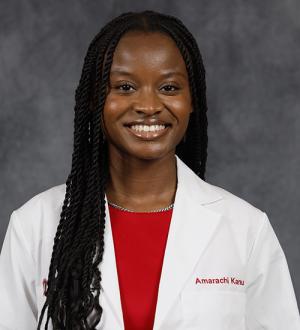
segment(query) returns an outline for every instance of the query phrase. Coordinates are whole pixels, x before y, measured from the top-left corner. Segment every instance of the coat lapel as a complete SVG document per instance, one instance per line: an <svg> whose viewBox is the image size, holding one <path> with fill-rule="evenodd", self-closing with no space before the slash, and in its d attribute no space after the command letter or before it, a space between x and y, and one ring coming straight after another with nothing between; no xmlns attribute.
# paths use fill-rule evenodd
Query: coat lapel
<svg viewBox="0 0 300 330"><path fill-rule="evenodd" d="M158 330L162 329L162 325L170 309L177 299L180 292L205 248L209 243L221 219L221 215L205 208L205 204L213 202L223 198L215 191L212 186L202 180L175 154L176 158L178 183L175 198L173 212L168 235L160 280L154 324L153 330ZM106 195L106 225L104 243L105 244L102 264L101 268L102 278L103 295L107 302L106 307L110 308L120 329L124 329L123 318L117 272L111 226Z"/></svg>
<svg viewBox="0 0 300 330"><path fill-rule="evenodd" d="M113 238L108 205L107 198L105 193L106 207L106 219L104 241L104 248L102 265L100 264L101 268L101 272L102 278L101 285L103 290L101 293L105 301L105 305L101 307L105 308L110 309L103 312L109 315L109 320L108 324L114 324L114 329L118 330L120 329L124 329L123 321L123 317L119 287L117 270L114 247ZM103 317L100 319L103 320Z"/></svg>
<svg viewBox="0 0 300 330"><path fill-rule="evenodd" d="M222 199L221 195L217 194L206 182L202 180L186 165L176 155L177 163L177 168L178 184L173 211L162 269L155 317L154 330L162 329L163 323L169 311L178 298L180 292L194 268L202 253L210 241L216 228L220 221L221 215L210 210L204 207L204 204Z"/></svg>

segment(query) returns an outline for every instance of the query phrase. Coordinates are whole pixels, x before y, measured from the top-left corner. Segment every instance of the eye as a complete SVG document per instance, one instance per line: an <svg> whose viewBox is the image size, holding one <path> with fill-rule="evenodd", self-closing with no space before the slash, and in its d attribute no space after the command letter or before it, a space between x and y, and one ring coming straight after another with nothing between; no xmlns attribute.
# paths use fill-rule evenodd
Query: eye
<svg viewBox="0 0 300 330"><path fill-rule="evenodd" d="M116 86L116 89L127 92L129 91L131 90L129 89L134 87L130 85L127 83L122 83L124 84L120 84Z"/></svg>
<svg viewBox="0 0 300 330"><path fill-rule="evenodd" d="M164 91L170 92L174 92L178 90L179 88L177 86L170 84L164 86L161 88L168 88Z"/></svg>

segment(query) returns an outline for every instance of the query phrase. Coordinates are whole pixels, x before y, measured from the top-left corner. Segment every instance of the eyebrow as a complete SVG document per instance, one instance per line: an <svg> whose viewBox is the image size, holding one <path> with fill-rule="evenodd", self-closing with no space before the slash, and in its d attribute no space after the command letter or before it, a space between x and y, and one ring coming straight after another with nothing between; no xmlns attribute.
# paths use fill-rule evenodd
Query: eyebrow
<svg viewBox="0 0 300 330"><path fill-rule="evenodd" d="M165 78L175 75L179 75L185 78L186 78L186 75L180 71L176 70L167 70L162 73L162 76ZM114 69L115 70L111 70L110 74L111 72L112 75L117 74L129 76L134 76L134 73L132 73L123 69Z"/></svg>

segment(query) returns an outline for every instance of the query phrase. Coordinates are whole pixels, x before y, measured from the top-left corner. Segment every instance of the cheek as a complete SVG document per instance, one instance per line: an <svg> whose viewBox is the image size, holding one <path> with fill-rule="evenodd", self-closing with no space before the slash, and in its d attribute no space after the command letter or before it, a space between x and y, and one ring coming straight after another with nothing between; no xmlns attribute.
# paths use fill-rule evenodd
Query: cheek
<svg viewBox="0 0 300 330"><path fill-rule="evenodd" d="M125 106L125 102L121 100L120 99L119 97L112 95L108 95L105 102L104 107L104 113L107 113L108 116L116 114Z"/></svg>
<svg viewBox="0 0 300 330"><path fill-rule="evenodd" d="M187 126L187 124L189 120L190 113L192 110L191 103L190 103L188 98L177 98L179 99L174 99L169 101L168 104L166 101L166 105L172 112L174 116L177 120L179 125L182 126Z"/></svg>
<svg viewBox="0 0 300 330"><path fill-rule="evenodd" d="M170 108L172 108L177 112L180 114L184 114L190 112L192 108L191 95L185 90L181 93L174 97L170 97L165 99L165 102L169 104L170 106Z"/></svg>
<svg viewBox="0 0 300 330"><path fill-rule="evenodd" d="M103 114L105 125L108 130L112 127L113 127L113 123L118 122L124 113L124 110L126 110L128 106L127 101L115 95L108 95L105 102L103 112Z"/></svg>

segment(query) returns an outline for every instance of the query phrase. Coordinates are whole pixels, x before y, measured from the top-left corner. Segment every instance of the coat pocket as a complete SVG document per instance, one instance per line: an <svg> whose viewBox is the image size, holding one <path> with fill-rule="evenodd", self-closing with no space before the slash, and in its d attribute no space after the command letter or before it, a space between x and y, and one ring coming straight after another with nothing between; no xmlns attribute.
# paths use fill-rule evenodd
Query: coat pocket
<svg viewBox="0 0 300 330"><path fill-rule="evenodd" d="M194 330L198 329L205 330L246 330L245 321L245 312L246 296L244 292L220 290L200 290L194 291L188 290L190 291L183 291L181 297L183 314L185 329Z"/></svg>

